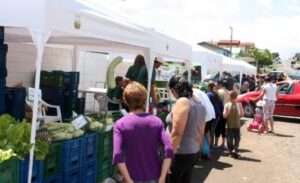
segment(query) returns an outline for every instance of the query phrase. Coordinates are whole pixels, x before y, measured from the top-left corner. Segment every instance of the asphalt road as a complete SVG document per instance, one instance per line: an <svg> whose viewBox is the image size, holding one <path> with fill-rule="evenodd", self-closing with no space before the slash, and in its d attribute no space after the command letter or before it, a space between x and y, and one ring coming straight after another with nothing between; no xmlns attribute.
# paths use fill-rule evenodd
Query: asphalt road
<svg viewBox="0 0 300 183"><path fill-rule="evenodd" d="M194 169L193 183L202 183L200 182L215 183L219 182L226 183L234 183L249 182L253 183L270 182L287 182L292 183L300 182L300 119L279 118L275 118L275 134L258 134L255 130L252 132L248 132L246 128L247 126L252 120L251 118L243 118L243 125L241 129L242 137L241 135L240 151L241 157L238 159L234 159L230 157L226 156L226 150L225 152L219 149L213 150L211 160L202 160L201 164L202 168Z"/></svg>

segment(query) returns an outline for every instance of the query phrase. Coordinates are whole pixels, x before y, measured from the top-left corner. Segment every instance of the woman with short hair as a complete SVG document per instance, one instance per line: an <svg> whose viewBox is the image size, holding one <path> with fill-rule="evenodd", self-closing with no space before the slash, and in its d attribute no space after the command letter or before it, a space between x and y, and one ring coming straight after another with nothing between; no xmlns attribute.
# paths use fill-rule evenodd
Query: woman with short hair
<svg viewBox="0 0 300 183"><path fill-rule="evenodd" d="M114 127L114 139L113 162L119 169L126 183L165 183L166 175L171 163L171 159L173 156L173 150L169 139L164 129L162 121L157 117L144 111L144 107L147 99L147 92L144 86L137 82L132 81L125 88L123 95L124 100L129 109L129 114L117 121ZM163 145L164 151L164 159L162 164L158 152L159 143Z"/></svg>

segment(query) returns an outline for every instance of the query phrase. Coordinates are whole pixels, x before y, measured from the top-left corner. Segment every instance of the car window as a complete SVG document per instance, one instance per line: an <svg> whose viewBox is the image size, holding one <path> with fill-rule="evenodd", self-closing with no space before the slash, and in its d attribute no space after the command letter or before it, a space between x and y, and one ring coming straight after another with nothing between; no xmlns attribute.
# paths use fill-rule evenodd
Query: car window
<svg viewBox="0 0 300 183"><path fill-rule="evenodd" d="M288 94L290 86L290 84L288 83L281 83L277 85L278 87L278 93L281 94Z"/></svg>
<svg viewBox="0 0 300 183"><path fill-rule="evenodd" d="M288 89L287 94L292 94L294 91L294 84L290 84L290 87Z"/></svg>

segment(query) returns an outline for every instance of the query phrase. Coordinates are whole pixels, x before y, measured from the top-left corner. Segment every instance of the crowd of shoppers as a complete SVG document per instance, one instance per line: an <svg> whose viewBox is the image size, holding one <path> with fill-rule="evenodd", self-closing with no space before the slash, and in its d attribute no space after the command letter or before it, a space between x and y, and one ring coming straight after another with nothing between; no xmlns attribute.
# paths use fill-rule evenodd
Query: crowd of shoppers
<svg viewBox="0 0 300 183"><path fill-rule="evenodd" d="M170 124L166 132L162 121L157 117L144 111L147 98L147 90L143 85L137 82L133 81L128 84L124 90L123 95L124 103L129 107L129 114L117 121L114 128L114 142L113 161L117 166L124 179L125 182L152 183L161 183L165 182L174 183L190 183L192 179L192 175L194 166L199 160L204 133L210 147L212 148L218 145L218 138L222 135L221 147L225 148L225 141L226 137L230 155L237 156L239 141L240 141L239 124L239 119L243 114L242 107L234 102L238 93L234 90L229 92L224 86L224 84L221 80L216 83L209 83L207 93L194 88L183 75L177 74L171 77L168 86L172 94L176 100L169 115ZM161 145L163 150L163 157L160 157L158 152ZM229 125L226 133L225 124Z"/></svg>

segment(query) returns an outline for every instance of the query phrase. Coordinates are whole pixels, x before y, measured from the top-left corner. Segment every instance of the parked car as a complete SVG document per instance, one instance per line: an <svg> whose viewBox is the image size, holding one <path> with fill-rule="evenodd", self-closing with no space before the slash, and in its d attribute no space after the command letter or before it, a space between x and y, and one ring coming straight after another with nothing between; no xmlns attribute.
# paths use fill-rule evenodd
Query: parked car
<svg viewBox="0 0 300 183"><path fill-rule="evenodd" d="M300 80L291 80L289 81L288 80L277 83L278 91L279 94L276 103L274 114L275 115L287 116L300 117ZM256 105L249 99L254 98L255 98L259 96L260 92L250 92L245 94L241 95L240 94L236 101L242 103L245 113L245 117L253 117Z"/></svg>
<svg viewBox="0 0 300 183"><path fill-rule="evenodd" d="M286 76L285 72L281 71L272 71L267 74L267 75L272 78L275 78L273 77L278 78L280 76L284 76L282 77Z"/></svg>
<svg viewBox="0 0 300 183"><path fill-rule="evenodd" d="M298 71L292 74L289 74L289 77L292 79L300 80L300 71ZM299 68L300 68L300 67L299 66Z"/></svg>

